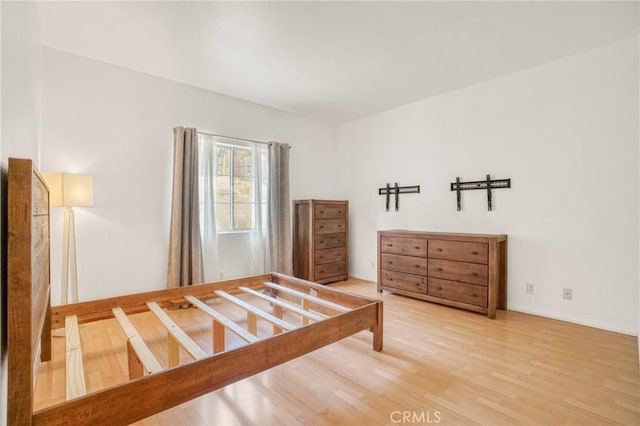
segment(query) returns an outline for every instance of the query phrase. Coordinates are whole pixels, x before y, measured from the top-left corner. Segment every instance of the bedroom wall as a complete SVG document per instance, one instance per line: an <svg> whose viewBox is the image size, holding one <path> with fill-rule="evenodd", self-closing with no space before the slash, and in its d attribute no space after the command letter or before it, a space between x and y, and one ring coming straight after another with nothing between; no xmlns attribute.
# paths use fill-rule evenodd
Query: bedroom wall
<svg viewBox="0 0 640 426"><path fill-rule="evenodd" d="M43 52L43 130L42 169L86 173L94 175L94 207L76 209L79 291L82 300L164 288L166 280L172 157L172 128L179 125L194 126L203 131L265 141L273 140L291 143L291 198L330 197L334 188L335 127L271 108L254 104L44 47ZM54 211L52 217L52 281L53 303L59 302L61 211ZM221 257L232 265L243 264L244 252L225 252ZM224 276L241 275L241 271L234 270Z"/></svg>
<svg viewBox="0 0 640 426"><path fill-rule="evenodd" d="M39 146L41 83L41 54L38 25L38 8L36 3L0 2L0 38L1 42L0 67L0 92L1 96L0 109L0 171L1 175L0 194L2 209L0 209L0 223L4 224L6 217L6 178L8 157L26 157L38 160ZM7 381L6 346L6 269L5 228L3 224L0 228L0 275L1 279L0 292L0 368L0 424L6 424Z"/></svg>
<svg viewBox="0 0 640 426"><path fill-rule="evenodd" d="M393 228L458 232L505 233L509 235L508 308L632 334L638 333L639 179L638 37L554 62L338 126L338 158L343 158L341 196L350 200L350 274L376 281L376 230ZM487 212L486 191L469 191L462 194L463 210L456 212L455 197L448 185L459 175L463 181L483 179L488 172L495 178L512 178L512 188L494 191L494 212ZM376 193L386 182L421 186L421 195L402 195L400 212L384 211L384 198ZM573 288L573 301L562 300L562 287ZM526 294L526 282L534 284L534 295Z"/></svg>

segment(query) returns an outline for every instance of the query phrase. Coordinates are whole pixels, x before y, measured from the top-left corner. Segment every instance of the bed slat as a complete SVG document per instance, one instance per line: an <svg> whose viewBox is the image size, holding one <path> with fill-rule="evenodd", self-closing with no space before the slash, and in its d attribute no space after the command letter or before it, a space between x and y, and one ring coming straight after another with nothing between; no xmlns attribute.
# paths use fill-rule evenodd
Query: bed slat
<svg viewBox="0 0 640 426"><path fill-rule="evenodd" d="M306 300L342 313L348 312L352 309L332 302L330 302L325 300L281 285L270 282L264 282L264 286L286 293L299 297L303 300Z"/></svg>
<svg viewBox="0 0 640 426"><path fill-rule="evenodd" d="M233 332L247 342L252 343L258 341L259 339L237 324L195 297L190 295L185 297L185 299L206 313L225 327Z"/></svg>
<svg viewBox="0 0 640 426"><path fill-rule="evenodd" d="M113 308L113 312L128 340L136 355L142 364L145 370L150 374L156 372L161 371L162 367L144 341L139 335L135 327L121 308L117 307L118 308Z"/></svg>
<svg viewBox="0 0 640 426"><path fill-rule="evenodd" d="M68 400L83 396L87 394L85 380L81 346L78 322L76 315L66 317L65 322L66 352L66 399Z"/></svg>
<svg viewBox="0 0 640 426"><path fill-rule="evenodd" d="M297 327L266 312L236 297L229 294L224 291L216 291L215 293L219 296L224 298L229 301L243 308L248 312L269 322L283 329L288 331L296 329Z"/></svg>
<svg viewBox="0 0 640 426"><path fill-rule="evenodd" d="M147 305L152 312L154 313L167 329L171 335L175 338L194 359L202 359L210 356L198 346L163 310L156 302L148 302Z"/></svg>
<svg viewBox="0 0 640 426"><path fill-rule="evenodd" d="M237 287L241 290L245 292L253 295L281 307L292 311L297 313L302 316L312 319L316 321L320 321L326 318L326 316L316 313L307 311L294 304L284 301L280 299L274 298L265 294L247 287Z"/></svg>

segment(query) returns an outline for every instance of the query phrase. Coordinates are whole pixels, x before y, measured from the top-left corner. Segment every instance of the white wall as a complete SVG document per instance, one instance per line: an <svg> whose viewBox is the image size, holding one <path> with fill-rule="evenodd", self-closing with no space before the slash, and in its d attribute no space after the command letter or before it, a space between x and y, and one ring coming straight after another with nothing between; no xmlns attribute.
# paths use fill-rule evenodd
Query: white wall
<svg viewBox="0 0 640 426"><path fill-rule="evenodd" d="M196 126L199 130L244 138L287 142L291 144L291 198L330 197L334 187L335 128L306 118L69 54L45 47L43 51L43 130L42 169L86 173L94 175L94 207L76 210L79 290L81 300L165 288L169 223L172 150L172 128L179 125ZM61 212L55 212L52 228L52 281L53 303L59 303ZM244 258L239 253L232 261L240 264Z"/></svg>
<svg viewBox="0 0 640 426"><path fill-rule="evenodd" d="M37 164L39 159L39 142L41 111L41 66L40 39L38 23L38 7L36 3L24 4L17 2L2 2L2 153L2 164L6 167L6 159L10 157L32 158Z"/></svg>
<svg viewBox="0 0 640 426"><path fill-rule="evenodd" d="M638 37L551 63L341 125L338 129L338 158L343 158L341 196L350 200L350 274L375 281L376 230L392 228L457 232L502 233L509 234L509 271L508 304L510 308L629 333L638 332L638 245L639 235L638 116ZM495 178L512 178L512 188L494 191L494 212L487 212L486 191L469 191L462 194L463 210L456 212L455 195L448 186L459 175L463 181L483 179L488 172ZM384 212L384 198L376 193L386 182L421 186L421 195L401 195L399 212ZM574 301L562 301L562 287L573 288ZM535 295L526 295L525 283L534 283Z"/></svg>
<svg viewBox="0 0 640 426"><path fill-rule="evenodd" d="M0 6L1 37L1 59L0 74L1 82L0 129L0 170L2 177L0 188L3 209L0 209L0 223L6 221L6 178L8 158L13 157L31 158L38 162L40 119L41 79L40 72L41 51L38 24L38 4L28 2L24 3L2 2ZM1 251L0 274L2 281L0 285L0 335L0 424L6 424L7 381L6 344L6 312L2 312L6 297L6 254L2 246ZM0 226L0 241L5 241L5 237L1 235L5 227Z"/></svg>

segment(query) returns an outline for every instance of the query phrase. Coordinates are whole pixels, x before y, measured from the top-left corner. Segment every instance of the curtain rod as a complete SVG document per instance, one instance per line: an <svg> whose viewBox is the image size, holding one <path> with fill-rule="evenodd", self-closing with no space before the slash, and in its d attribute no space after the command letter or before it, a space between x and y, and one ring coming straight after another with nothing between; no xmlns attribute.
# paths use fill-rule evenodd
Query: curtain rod
<svg viewBox="0 0 640 426"><path fill-rule="evenodd" d="M216 134L213 134L200 131L197 131L197 133L209 136L225 138L235 140L249 142L262 144L266 145L269 145L269 142L266 142L248 139L235 137L228 136Z"/></svg>

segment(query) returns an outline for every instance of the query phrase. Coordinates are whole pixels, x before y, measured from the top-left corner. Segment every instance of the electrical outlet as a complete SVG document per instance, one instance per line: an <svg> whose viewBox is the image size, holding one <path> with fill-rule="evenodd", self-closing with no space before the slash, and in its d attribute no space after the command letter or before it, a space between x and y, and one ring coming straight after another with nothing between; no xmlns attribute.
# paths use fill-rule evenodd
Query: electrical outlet
<svg viewBox="0 0 640 426"><path fill-rule="evenodd" d="M572 300L573 296L573 292L571 288L563 288L563 299L566 300Z"/></svg>
<svg viewBox="0 0 640 426"><path fill-rule="evenodd" d="M526 293L529 294L534 294L534 285L531 283L527 283L526 286Z"/></svg>

